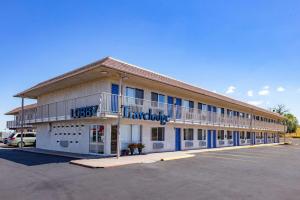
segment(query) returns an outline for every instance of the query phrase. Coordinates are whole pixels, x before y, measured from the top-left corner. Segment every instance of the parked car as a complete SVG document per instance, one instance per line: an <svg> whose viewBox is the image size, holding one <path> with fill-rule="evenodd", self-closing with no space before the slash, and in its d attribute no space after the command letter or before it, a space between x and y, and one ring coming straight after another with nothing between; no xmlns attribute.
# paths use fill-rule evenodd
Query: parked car
<svg viewBox="0 0 300 200"><path fill-rule="evenodd" d="M3 142L4 144L4 140L10 136L12 134L8 132L0 132L0 142Z"/></svg>
<svg viewBox="0 0 300 200"><path fill-rule="evenodd" d="M36 141L36 134L33 132L28 132L23 134L23 146L26 146L35 145ZM10 136L7 140L7 144L11 146L16 146L21 147L22 145L21 137L21 133L14 133L14 134Z"/></svg>
<svg viewBox="0 0 300 200"><path fill-rule="evenodd" d="M9 137L3 138L3 142L4 144L8 144L8 139L14 136L15 133L13 133L8 136Z"/></svg>

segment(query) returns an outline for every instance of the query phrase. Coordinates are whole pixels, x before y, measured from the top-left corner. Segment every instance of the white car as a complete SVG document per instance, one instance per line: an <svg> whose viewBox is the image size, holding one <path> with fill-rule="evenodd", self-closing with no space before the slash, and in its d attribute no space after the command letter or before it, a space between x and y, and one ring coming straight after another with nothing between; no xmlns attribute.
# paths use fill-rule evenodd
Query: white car
<svg viewBox="0 0 300 200"><path fill-rule="evenodd" d="M36 134L33 132L26 132L28 133L23 133L23 147L26 146L35 145L36 141ZM21 133L14 133L13 135L8 138L7 144L11 146L16 146L21 147L22 145L21 137Z"/></svg>

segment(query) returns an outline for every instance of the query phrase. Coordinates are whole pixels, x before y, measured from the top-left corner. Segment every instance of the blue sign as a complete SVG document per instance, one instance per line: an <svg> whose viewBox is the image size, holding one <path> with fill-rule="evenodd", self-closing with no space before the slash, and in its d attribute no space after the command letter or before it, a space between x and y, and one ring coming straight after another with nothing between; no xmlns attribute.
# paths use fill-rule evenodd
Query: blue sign
<svg viewBox="0 0 300 200"><path fill-rule="evenodd" d="M159 112L159 114L152 113L152 109L149 109L149 112L146 113L142 112L133 112L129 110L129 106L124 106L123 115L124 118L135 119L145 120L156 121L160 121L161 126L167 124L165 123L170 121L170 117L167 115L165 115L161 112Z"/></svg>
<svg viewBox="0 0 300 200"><path fill-rule="evenodd" d="M79 108L71 109L71 118L82 118L95 116L97 115L97 111L99 106L97 105L93 106L91 106L83 107Z"/></svg>

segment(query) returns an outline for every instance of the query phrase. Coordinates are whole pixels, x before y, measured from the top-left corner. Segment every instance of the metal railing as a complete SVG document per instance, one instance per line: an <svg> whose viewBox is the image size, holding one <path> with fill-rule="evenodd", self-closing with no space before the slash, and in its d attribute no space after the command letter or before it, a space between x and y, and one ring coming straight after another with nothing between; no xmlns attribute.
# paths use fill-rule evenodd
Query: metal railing
<svg viewBox="0 0 300 200"><path fill-rule="evenodd" d="M12 120L14 121L8 121L6 122L6 126L8 129L21 128L21 122L16 120ZM33 126L30 124L25 124L24 127L26 128L30 128Z"/></svg>
<svg viewBox="0 0 300 200"><path fill-rule="evenodd" d="M274 123L270 123L244 117L235 116L231 116L215 112L189 108L181 106L157 102L125 96L120 97L120 96L107 93L98 93L92 95L66 100L38 106L33 115L32 119L24 121L28 124L43 122L49 122L53 121L68 120L72 119L71 111L72 109L83 108L90 106L98 106L97 114L92 117L117 117L119 109L119 104L122 98L123 106L126 106L131 112L148 112L150 108L154 114L161 113L170 116L170 122L207 125L226 127L241 128L257 130L261 130L284 131L284 127L282 124Z"/></svg>

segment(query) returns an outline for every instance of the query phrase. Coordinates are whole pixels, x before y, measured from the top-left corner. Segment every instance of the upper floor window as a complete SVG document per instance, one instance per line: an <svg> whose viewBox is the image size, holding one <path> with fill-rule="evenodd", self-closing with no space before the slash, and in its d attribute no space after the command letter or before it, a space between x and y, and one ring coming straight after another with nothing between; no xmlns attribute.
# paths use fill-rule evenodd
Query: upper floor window
<svg viewBox="0 0 300 200"><path fill-rule="evenodd" d="M165 102L165 95L160 94L153 92L151 92L151 105L154 107L159 107L157 106L162 107L163 107L163 106Z"/></svg>
<svg viewBox="0 0 300 200"><path fill-rule="evenodd" d="M198 103L198 109L202 111L207 111L207 105L202 103Z"/></svg>
<svg viewBox="0 0 300 200"><path fill-rule="evenodd" d="M187 100L183 100L183 107L187 109L188 111L192 112L194 108L194 102L192 101Z"/></svg>
<svg viewBox="0 0 300 200"><path fill-rule="evenodd" d="M141 89L126 87L126 96L129 98L126 100L130 103L134 104L143 105L144 93L145 92Z"/></svg>

